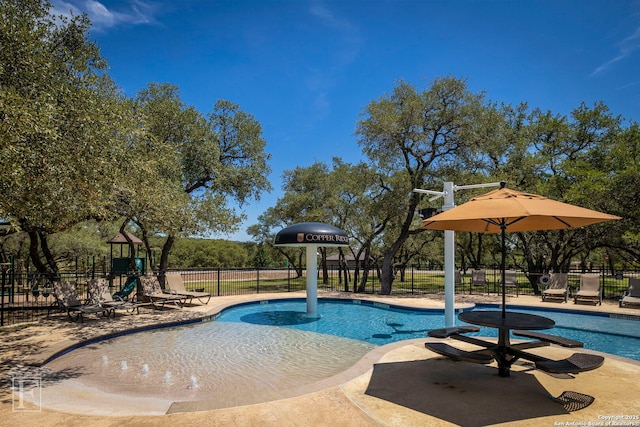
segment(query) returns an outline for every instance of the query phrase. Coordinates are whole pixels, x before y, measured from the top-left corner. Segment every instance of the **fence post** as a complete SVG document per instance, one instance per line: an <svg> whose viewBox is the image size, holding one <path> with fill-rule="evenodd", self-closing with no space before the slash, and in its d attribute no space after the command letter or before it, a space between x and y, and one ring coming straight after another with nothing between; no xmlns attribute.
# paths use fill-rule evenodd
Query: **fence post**
<svg viewBox="0 0 640 427"><path fill-rule="evenodd" d="M606 273L604 267L605 266L603 266L600 273L601 286L600 287L600 296L601 300L606 294L605 289L605 277Z"/></svg>
<svg viewBox="0 0 640 427"><path fill-rule="evenodd" d="M6 272L6 267L4 264L0 267L2 271L1 276L1 289L2 293L0 299L1 297L0 308L0 326L4 326L4 315L5 311L4 308L5 294Z"/></svg>
<svg viewBox="0 0 640 427"><path fill-rule="evenodd" d="M217 296L220 296L220 267L218 267L217 270Z"/></svg>
<svg viewBox="0 0 640 427"><path fill-rule="evenodd" d="M16 291L15 284L16 286L15 271L15 259L13 255L11 255L9 259L10 263L9 264L9 277L8 279L10 287L9 292L10 297L9 299L10 303L14 303L15 301L15 295Z"/></svg>
<svg viewBox="0 0 640 427"><path fill-rule="evenodd" d="M414 269L412 265L411 270L411 293L413 296L414 292Z"/></svg>
<svg viewBox="0 0 640 427"><path fill-rule="evenodd" d="M291 269L289 264L287 262L287 292L291 292L290 274Z"/></svg>
<svg viewBox="0 0 640 427"><path fill-rule="evenodd" d="M259 273L260 269L258 266L256 269L256 275L257 279L256 284L256 290L258 294L259 292L259 288L260 280Z"/></svg>

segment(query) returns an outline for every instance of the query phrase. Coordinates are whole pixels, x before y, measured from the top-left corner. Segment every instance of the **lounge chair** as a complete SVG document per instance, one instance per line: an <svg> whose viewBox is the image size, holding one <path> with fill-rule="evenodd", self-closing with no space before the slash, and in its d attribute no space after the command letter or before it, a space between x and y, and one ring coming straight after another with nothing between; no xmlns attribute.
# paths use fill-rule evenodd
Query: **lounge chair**
<svg viewBox="0 0 640 427"><path fill-rule="evenodd" d="M146 303L137 302L126 300L116 294L112 294L109 288L109 284L107 280L103 278L96 278L98 279L93 279L88 282L88 291L92 302L101 306L112 308L114 309L113 314L115 318L115 310L120 309L124 310L128 313L133 313L134 311L139 314L139 307L142 305L146 305Z"/></svg>
<svg viewBox="0 0 640 427"><path fill-rule="evenodd" d="M455 270L454 275L454 286L461 286L463 289L464 287L464 283L462 275L462 272L459 270Z"/></svg>
<svg viewBox="0 0 640 427"><path fill-rule="evenodd" d="M483 270L473 270L470 283L470 295L472 292L473 288L478 287L484 287L488 295L489 291L489 287L486 279L486 272Z"/></svg>
<svg viewBox="0 0 640 427"><path fill-rule="evenodd" d="M549 276L548 282L545 289L542 292L542 301L545 301L549 299L560 299L565 301L563 302L568 302L569 295L568 278L568 273L551 273Z"/></svg>
<svg viewBox="0 0 640 427"><path fill-rule="evenodd" d="M165 275L165 283L168 287L171 294L174 294L184 296L187 298L187 302L190 303L193 299L197 299L201 304L206 305L209 301L211 297L211 293L197 291L193 290L186 290L185 287L184 282L180 273L170 273Z"/></svg>
<svg viewBox="0 0 640 427"><path fill-rule="evenodd" d="M185 304L187 297L169 293L163 291L157 277L153 275L148 275L139 277L143 293L143 296L147 298L154 308L163 308L168 303L173 304L175 307L180 308Z"/></svg>
<svg viewBox="0 0 640 427"><path fill-rule="evenodd" d="M578 301L591 302L597 305L602 303L602 295L600 287L600 275L596 274L584 274L580 276L580 287L574 296L574 303L578 303Z"/></svg>
<svg viewBox="0 0 640 427"><path fill-rule="evenodd" d="M78 296L75 283L67 281L56 281L53 286L54 290L54 296L58 306L61 310L66 311L69 318L73 321L77 321L79 318L82 323L84 320L84 314L97 314L101 313L104 316L109 317L114 312L113 308L101 306L97 304L82 303Z"/></svg>
<svg viewBox="0 0 640 427"><path fill-rule="evenodd" d="M629 283L628 290L624 292L624 293L619 302L619 306L622 307L627 304L631 304L636 305L640 304L640 278L629 278Z"/></svg>
<svg viewBox="0 0 640 427"><path fill-rule="evenodd" d="M519 292L517 278L517 271L508 270L506 271L505 272L505 288L514 288L516 291L516 296L519 296Z"/></svg>

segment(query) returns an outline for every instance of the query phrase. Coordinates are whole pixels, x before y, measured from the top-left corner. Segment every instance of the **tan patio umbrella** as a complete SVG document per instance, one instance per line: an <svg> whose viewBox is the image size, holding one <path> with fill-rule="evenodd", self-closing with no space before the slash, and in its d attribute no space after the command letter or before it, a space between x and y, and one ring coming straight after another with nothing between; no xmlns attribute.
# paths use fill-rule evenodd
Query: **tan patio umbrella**
<svg viewBox="0 0 640 427"><path fill-rule="evenodd" d="M620 217L552 200L542 196L515 191L501 186L501 188L474 198L463 204L427 219L423 220L420 228L434 230L447 230L489 233L502 233L502 258L501 262L502 294L502 315L505 316L506 291L505 286L506 232L545 230L564 229L574 228L611 220L621 219Z"/></svg>

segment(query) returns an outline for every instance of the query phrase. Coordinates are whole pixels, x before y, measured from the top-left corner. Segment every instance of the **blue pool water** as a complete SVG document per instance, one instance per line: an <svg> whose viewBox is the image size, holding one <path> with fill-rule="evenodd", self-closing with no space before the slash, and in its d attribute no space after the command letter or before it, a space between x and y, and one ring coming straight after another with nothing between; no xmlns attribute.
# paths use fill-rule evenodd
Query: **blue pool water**
<svg viewBox="0 0 640 427"><path fill-rule="evenodd" d="M308 318L305 314L307 305L304 300L265 301L258 303L251 303L233 307L224 311L215 319L219 322L239 322L258 325L276 326L358 340L375 345L382 345L397 341L415 338L425 338L428 330L444 327L444 318L442 310L422 310L401 308L367 301L349 300L319 300L318 307L319 319ZM606 316L555 310L535 310L523 307L509 306L509 310L540 315L553 319L556 323L556 328L544 332L583 342L585 348L600 351L633 359L640 360L640 321L636 318L613 318ZM497 337L497 330L492 328L482 328L477 335ZM480 305L475 309L496 309L496 306Z"/></svg>

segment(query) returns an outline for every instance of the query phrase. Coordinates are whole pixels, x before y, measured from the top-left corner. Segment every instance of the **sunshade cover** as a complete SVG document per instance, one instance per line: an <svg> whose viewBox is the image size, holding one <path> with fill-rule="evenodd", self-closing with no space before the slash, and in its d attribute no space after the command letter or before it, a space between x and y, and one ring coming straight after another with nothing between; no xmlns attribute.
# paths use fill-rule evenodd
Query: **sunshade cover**
<svg viewBox="0 0 640 427"><path fill-rule="evenodd" d="M275 239L274 246L306 246L309 244L314 244L325 247L332 246L332 247L349 246L349 240L347 234L342 230L334 226L328 224L316 222L303 222L286 227L276 234Z"/></svg>
<svg viewBox="0 0 640 427"><path fill-rule="evenodd" d="M509 232L576 228L605 221L621 219L620 217L552 200L539 195L525 193L506 188L501 188L476 197L463 204L435 216L422 220L421 229L463 231L485 233L499 233L502 225Z"/></svg>

